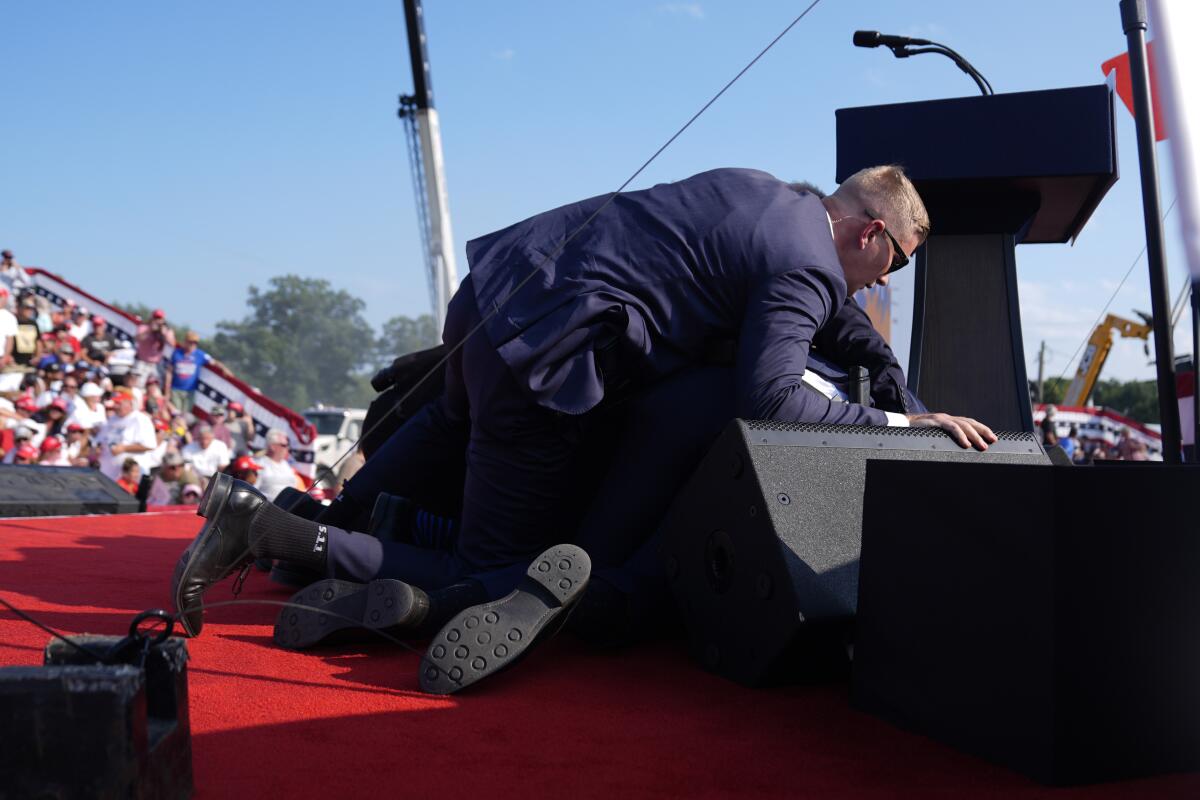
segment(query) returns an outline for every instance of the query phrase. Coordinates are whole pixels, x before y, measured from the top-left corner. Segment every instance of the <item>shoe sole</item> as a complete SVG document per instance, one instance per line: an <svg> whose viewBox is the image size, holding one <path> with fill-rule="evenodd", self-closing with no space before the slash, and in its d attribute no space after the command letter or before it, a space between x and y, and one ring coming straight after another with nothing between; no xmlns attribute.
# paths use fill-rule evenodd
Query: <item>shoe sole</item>
<svg viewBox="0 0 1200 800"><path fill-rule="evenodd" d="M585 551L573 545L559 545L546 550L534 560L517 589L502 599L467 609L457 615L434 637L421 664L419 679L421 690L433 694L452 694L508 667L525 654L549 624L579 598L587 584L591 569L590 559Z"/></svg>
<svg viewBox="0 0 1200 800"><path fill-rule="evenodd" d="M206 488L197 509L197 515L206 519L204 526L180 558L173 577L175 606L180 624L189 637L197 637L203 626L202 609L195 610L198 615L193 626L188 619L181 593L191 562L192 553L201 550L218 526L221 509L231 493L233 484L231 480L221 480L215 477ZM232 568L213 583L223 579L233 572Z"/></svg>
<svg viewBox="0 0 1200 800"><path fill-rule="evenodd" d="M415 602L413 588L399 580L380 579L364 584L334 579L324 579L312 584L294 595L289 601L306 608L284 607L277 616L273 637L276 644L286 649L307 649L332 639L345 638L346 632L408 627Z"/></svg>

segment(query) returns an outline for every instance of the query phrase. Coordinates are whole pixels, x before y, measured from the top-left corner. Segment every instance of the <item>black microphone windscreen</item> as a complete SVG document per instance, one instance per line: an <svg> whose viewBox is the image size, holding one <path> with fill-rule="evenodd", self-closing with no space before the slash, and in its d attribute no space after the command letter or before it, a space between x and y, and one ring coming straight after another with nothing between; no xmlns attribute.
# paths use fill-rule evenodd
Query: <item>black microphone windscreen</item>
<svg viewBox="0 0 1200 800"><path fill-rule="evenodd" d="M879 46L880 33L877 31L871 31L859 30L854 33L853 38L853 45L867 48Z"/></svg>

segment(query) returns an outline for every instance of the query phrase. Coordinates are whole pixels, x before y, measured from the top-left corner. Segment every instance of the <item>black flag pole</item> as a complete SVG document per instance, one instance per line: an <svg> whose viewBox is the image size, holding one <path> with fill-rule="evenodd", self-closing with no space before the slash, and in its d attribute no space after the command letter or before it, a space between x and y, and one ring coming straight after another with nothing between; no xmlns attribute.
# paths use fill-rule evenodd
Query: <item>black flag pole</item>
<svg viewBox="0 0 1200 800"><path fill-rule="evenodd" d="M1148 26L1145 0L1120 0L1122 24L1126 36L1130 63L1139 159L1149 269L1163 458L1167 464L1181 463L1180 415L1176 393L1176 384L1170 321L1170 307L1156 156L1145 33Z"/></svg>

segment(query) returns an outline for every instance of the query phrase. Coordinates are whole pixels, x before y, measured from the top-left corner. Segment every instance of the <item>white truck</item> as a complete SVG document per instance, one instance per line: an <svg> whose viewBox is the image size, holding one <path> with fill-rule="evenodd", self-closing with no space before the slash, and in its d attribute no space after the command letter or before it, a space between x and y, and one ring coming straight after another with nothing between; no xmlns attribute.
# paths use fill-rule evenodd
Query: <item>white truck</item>
<svg viewBox="0 0 1200 800"><path fill-rule="evenodd" d="M315 426L317 434L314 445L314 457L318 476L324 474L345 454L351 450L361 435L367 409L318 406L303 411L303 416Z"/></svg>

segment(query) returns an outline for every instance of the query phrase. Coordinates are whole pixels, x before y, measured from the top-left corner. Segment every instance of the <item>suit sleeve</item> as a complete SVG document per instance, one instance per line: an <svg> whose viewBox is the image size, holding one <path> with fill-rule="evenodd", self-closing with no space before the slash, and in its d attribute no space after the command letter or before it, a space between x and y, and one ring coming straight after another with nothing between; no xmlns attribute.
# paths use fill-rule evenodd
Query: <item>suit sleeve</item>
<svg viewBox="0 0 1200 800"><path fill-rule="evenodd" d="M844 295L844 287L839 287L831 276L817 268L802 268L775 275L750 288L739 338L737 365L738 414L743 418L867 425L887 425L887 418L884 412L854 404L834 403L806 388L802 380L806 368L808 353L817 332L832 314Z"/></svg>
<svg viewBox="0 0 1200 800"><path fill-rule="evenodd" d="M922 413L928 410L907 388L905 375L889 345L875 329L866 312L852 299L848 298L834 316L814 337L814 346L821 353L844 367L859 365L867 369L871 379L871 393L875 406L881 410L902 413Z"/></svg>

